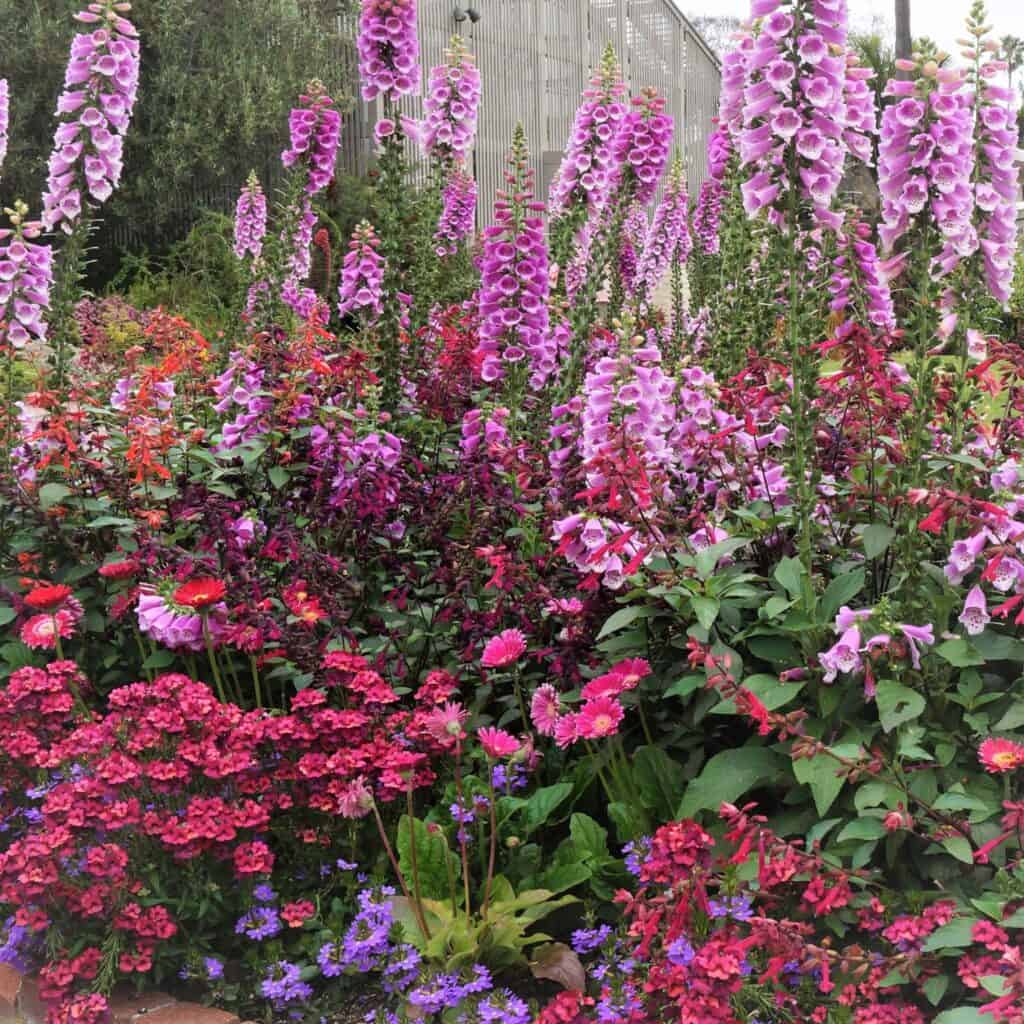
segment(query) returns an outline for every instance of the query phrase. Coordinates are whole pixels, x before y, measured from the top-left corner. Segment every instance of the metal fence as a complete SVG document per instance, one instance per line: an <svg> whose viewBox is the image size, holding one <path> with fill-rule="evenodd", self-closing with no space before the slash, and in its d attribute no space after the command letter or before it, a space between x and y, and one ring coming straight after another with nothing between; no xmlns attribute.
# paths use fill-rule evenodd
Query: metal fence
<svg viewBox="0 0 1024 1024"><path fill-rule="evenodd" d="M478 224L490 222L496 190L501 186L507 151L515 123L524 123L540 196L546 197L563 151L580 97L608 42L612 42L631 93L652 85L667 99L667 109L676 123L676 142L683 152L690 189L695 193L706 173L705 145L717 107L720 79L720 62L690 23L669 0L462 0L419 0L419 30L424 78L430 66L440 63L451 36L458 31L476 57L482 78L482 101L473 165L479 186ZM373 105L359 104L364 153L372 153L372 127L378 113ZM454 19L454 12L471 4L481 14L478 21ZM421 110L418 99L406 104L406 113L417 118Z"/></svg>

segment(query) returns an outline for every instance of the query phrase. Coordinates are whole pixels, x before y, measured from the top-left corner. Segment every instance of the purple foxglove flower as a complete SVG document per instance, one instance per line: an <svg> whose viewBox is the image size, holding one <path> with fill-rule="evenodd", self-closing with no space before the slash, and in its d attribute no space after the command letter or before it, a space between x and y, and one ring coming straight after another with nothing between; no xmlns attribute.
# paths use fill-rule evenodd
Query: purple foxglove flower
<svg viewBox="0 0 1024 1024"><path fill-rule="evenodd" d="M831 682L835 680L839 672L850 674L860 671L863 665L860 653L861 649L861 636L858 628L854 626L845 630L838 641L833 647L819 655L819 661L826 671L823 677L823 682Z"/></svg>
<svg viewBox="0 0 1024 1024"><path fill-rule="evenodd" d="M334 101L325 93L322 83L313 80L307 87L306 93L300 96L300 106L292 109L289 118L290 146L280 154L283 165L288 169L298 164L305 166L308 176L305 192L311 196L325 188L333 180L341 127L341 117L333 105Z"/></svg>
<svg viewBox="0 0 1024 1024"><path fill-rule="evenodd" d="M27 208L18 202L11 217L13 230L0 230L0 345L7 344L18 351L32 341L45 342L47 335L46 312L49 308L53 273L53 258L51 246L33 241L42 234L43 226L40 222L24 221Z"/></svg>
<svg viewBox="0 0 1024 1024"><path fill-rule="evenodd" d="M380 242L371 224L364 220L354 230L349 249L344 259L339 287L338 314L344 317L348 312L363 311L369 324L375 321L382 311L382 290L385 262L379 252Z"/></svg>
<svg viewBox="0 0 1024 1024"><path fill-rule="evenodd" d="M625 293L632 296L638 283L639 259L650 229L643 204L635 203L630 206L623 223L617 257L617 268Z"/></svg>
<svg viewBox="0 0 1024 1024"><path fill-rule="evenodd" d="M249 177L239 196L236 206L235 220L234 253L240 260L249 252L254 260L259 260L267 227L267 204L255 172L251 172Z"/></svg>
<svg viewBox="0 0 1024 1024"><path fill-rule="evenodd" d="M617 164L618 178L616 182L622 202L646 205L654 196L667 162L673 134L673 119L663 113L666 101L652 88L646 88L631 100L631 109L623 120L614 144L614 158Z"/></svg>
<svg viewBox="0 0 1024 1024"><path fill-rule="evenodd" d="M646 238L637 276L637 291L650 297L672 263L686 264L691 246L688 224L688 200L682 162L678 156L671 168L663 195Z"/></svg>
<svg viewBox="0 0 1024 1024"><path fill-rule="evenodd" d="M6 79L0 77L0 168L1 170L7 153L8 145L9 119L9 87Z"/></svg>
<svg viewBox="0 0 1024 1024"><path fill-rule="evenodd" d="M990 541L986 532L983 530L965 540L954 541L943 573L952 585L959 585L965 576L974 569L978 557Z"/></svg>
<svg viewBox="0 0 1024 1024"><path fill-rule="evenodd" d="M614 51L609 43L576 112L562 161L552 184L549 199L549 213L554 222L581 207L591 216L600 212L607 203L617 176L619 164L614 143L627 112L626 89Z"/></svg>
<svg viewBox="0 0 1024 1024"><path fill-rule="evenodd" d="M548 309L549 278L547 249L540 215L544 205L533 201L533 173L529 166L525 136L519 124L515 130L505 177L508 189L499 191L495 207L495 224L485 229L479 295L481 322L477 351L482 358L481 373L485 381L496 382L506 377L506 349L522 349L528 357L535 388L542 386L554 365Z"/></svg>
<svg viewBox="0 0 1024 1024"><path fill-rule="evenodd" d="M919 645L930 646L934 645L935 641L932 625L918 626L907 624L900 624L899 629L906 639L911 655L912 664L915 669L920 669L921 665Z"/></svg>
<svg viewBox="0 0 1024 1024"><path fill-rule="evenodd" d="M435 251L439 257L454 255L458 250L459 244L472 233L474 227L477 192L477 182L463 165L457 164L452 170L446 182L443 195L443 207L433 239L437 243Z"/></svg>
<svg viewBox="0 0 1024 1024"><path fill-rule="evenodd" d="M363 0L356 44L359 58L359 69L364 100L370 101L379 96L393 102L401 96L418 93L420 86L419 50L415 0Z"/></svg>
<svg viewBox="0 0 1024 1024"><path fill-rule="evenodd" d="M982 633L990 619L985 595L981 587L976 585L968 592L963 609L958 620L964 627L967 633L973 636Z"/></svg>
<svg viewBox="0 0 1024 1024"><path fill-rule="evenodd" d="M852 609L844 604L840 609L835 618L834 628L837 633L845 632L860 622L869 619L873 613L873 609Z"/></svg>
<svg viewBox="0 0 1024 1024"><path fill-rule="evenodd" d="M434 67L430 73L427 91L423 101L424 118L420 128L420 141L427 155L446 161L466 159L472 146L476 129L481 90L479 71L459 36L455 36L445 54L445 63Z"/></svg>
<svg viewBox="0 0 1024 1024"><path fill-rule="evenodd" d="M70 234L89 198L98 205L108 199L119 182L122 170L123 142L135 104L139 72L139 45L135 28L124 16L130 5L107 0L89 5L74 18L92 29L73 38L62 92L56 109L60 117L49 162L47 186L43 196L42 220L48 231L58 227Z"/></svg>

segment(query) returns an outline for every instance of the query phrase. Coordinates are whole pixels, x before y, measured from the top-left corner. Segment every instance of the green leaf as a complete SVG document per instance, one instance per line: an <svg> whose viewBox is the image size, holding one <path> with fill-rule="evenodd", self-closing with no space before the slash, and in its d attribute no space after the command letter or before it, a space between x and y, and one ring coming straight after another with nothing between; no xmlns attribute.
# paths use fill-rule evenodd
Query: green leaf
<svg viewBox="0 0 1024 1024"><path fill-rule="evenodd" d="M863 818L851 822L845 826L836 838L836 842L843 842L849 840L876 840L887 834L884 825L879 819L871 818Z"/></svg>
<svg viewBox="0 0 1024 1024"><path fill-rule="evenodd" d="M803 567L801 561L796 558L788 557L781 560L775 570L773 577L791 596L796 597L800 595L802 588Z"/></svg>
<svg viewBox="0 0 1024 1024"><path fill-rule="evenodd" d="M527 833L531 833L546 822L557 808L569 797L573 790L573 784L568 782L562 782L536 790L526 802L525 829Z"/></svg>
<svg viewBox="0 0 1024 1024"><path fill-rule="evenodd" d="M931 952L951 948L966 948L972 944L972 929L979 919L975 917L959 917L932 932L925 941L922 947L922 952Z"/></svg>
<svg viewBox="0 0 1024 1024"><path fill-rule="evenodd" d="M663 821L671 820L685 788L683 767L658 746L643 746L637 749L633 759L633 780L645 807L653 812Z"/></svg>
<svg viewBox="0 0 1024 1024"><path fill-rule="evenodd" d="M999 732L1016 730L1024 724L1024 701L1018 698L1014 702L995 725L994 729Z"/></svg>
<svg viewBox="0 0 1024 1024"><path fill-rule="evenodd" d="M607 842L607 830L586 814L580 813L573 813L570 819L570 836L577 855L586 859L601 860L609 856Z"/></svg>
<svg viewBox="0 0 1024 1024"><path fill-rule="evenodd" d="M412 854L413 836L415 843L416 866L422 897L443 900L448 894L449 865L454 875L458 866L456 857L447 847L442 831L430 831L425 823L417 818L412 819L413 826L411 832L409 815L403 815L398 824L397 847L402 873L411 890L414 882Z"/></svg>
<svg viewBox="0 0 1024 1024"><path fill-rule="evenodd" d="M539 876L537 883L554 894L563 892L589 880L593 872L591 866L585 863L574 863L554 866Z"/></svg>
<svg viewBox="0 0 1024 1024"><path fill-rule="evenodd" d="M281 466L273 466L268 472L268 476L273 486L277 489L283 488L288 481L289 477L288 470Z"/></svg>
<svg viewBox="0 0 1024 1024"><path fill-rule="evenodd" d="M134 528L137 524L131 519L123 517L111 516L107 515L98 517L90 521L87 525L89 529L100 529L108 527L126 528Z"/></svg>
<svg viewBox="0 0 1024 1024"><path fill-rule="evenodd" d="M606 620L597 636L598 640L631 624L644 610L641 605L629 605L616 611Z"/></svg>
<svg viewBox="0 0 1024 1024"><path fill-rule="evenodd" d="M38 495L41 506L43 510L47 510L56 505L72 494L71 488L61 483L51 482L43 485L39 488Z"/></svg>
<svg viewBox="0 0 1024 1024"><path fill-rule="evenodd" d="M692 817L698 811L708 809L717 811L722 802L734 802L758 784L776 778L789 761L768 748L748 746L719 752L706 763L699 777L690 783L678 811L678 817Z"/></svg>
<svg viewBox="0 0 1024 1024"><path fill-rule="evenodd" d="M998 997L1008 994L1007 985L1008 979L1002 975L998 974L983 975L979 980L984 989L991 994Z"/></svg>
<svg viewBox="0 0 1024 1024"><path fill-rule="evenodd" d="M967 864L973 864L973 853L971 845L965 837L961 836L953 836L942 840L941 844L943 848L958 860Z"/></svg>
<svg viewBox="0 0 1024 1024"><path fill-rule="evenodd" d="M8 624L15 619L16 613L14 609L8 606L0 606L0 626Z"/></svg>
<svg viewBox="0 0 1024 1024"><path fill-rule="evenodd" d="M832 580L822 596L820 604L821 621L827 622L833 619L840 607L847 604L863 589L865 581L865 571L862 567L840 576Z"/></svg>
<svg viewBox="0 0 1024 1024"><path fill-rule="evenodd" d="M979 1007L970 1007L966 1006L944 1011L934 1018L933 1024L992 1024L992 1016L982 1014Z"/></svg>
<svg viewBox="0 0 1024 1024"><path fill-rule="evenodd" d="M897 727L918 717L926 707L924 697L912 689L890 680L878 681L876 692L876 701L880 721L885 732L890 732Z"/></svg>
<svg viewBox="0 0 1024 1024"><path fill-rule="evenodd" d="M952 666L957 667L967 667L984 665L987 661L965 637L959 637L944 642L935 648L935 652Z"/></svg>
<svg viewBox="0 0 1024 1024"><path fill-rule="evenodd" d="M935 975L922 985L922 991L931 1004L935 1007L940 1002L948 987L949 981L949 977L945 975Z"/></svg>
<svg viewBox="0 0 1024 1024"><path fill-rule="evenodd" d="M704 686L706 681L705 677L697 675L687 675L676 681L665 690L662 695L664 697L674 696L683 697L687 696Z"/></svg>
<svg viewBox="0 0 1024 1024"><path fill-rule="evenodd" d="M694 595L690 600L694 614L699 624L706 630L710 629L719 615L720 605L718 601L704 596Z"/></svg>
<svg viewBox="0 0 1024 1024"><path fill-rule="evenodd" d="M861 535L865 556L869 559L876 559L888 548L895 536L895 530L883 524L872 524L865 528Z"/></svg>
<svg viewBox="0 0 1024 1024"><path fill-rule="evenodd" d="M615 826L617 837L621 844L635 839L644 834L648 829L648 822L641 808L637 806L620 802L613 802L608 805L608 814Z"/></svg>
<svg viewBox="0 0 1024 1024"><path fill-rule="evenodd" d="M836 799L844 784L845 780L839 773L841 766L834 757L824 753L820 753L809 759L804 758L793 762L793 772L799 782L809 786L819 815L824 816Z"/></svg>
<svg viewBox="0 0 1024 1024"><path fill-rule="evenodd" d="M791 701L804 687L804 682L782 683L777 676L766 674L758 674L743 679L743 686L759 698L768 711L775 710ZM735 705L732 700L723 700L713 711L718 714L736 714Z"/></svg>

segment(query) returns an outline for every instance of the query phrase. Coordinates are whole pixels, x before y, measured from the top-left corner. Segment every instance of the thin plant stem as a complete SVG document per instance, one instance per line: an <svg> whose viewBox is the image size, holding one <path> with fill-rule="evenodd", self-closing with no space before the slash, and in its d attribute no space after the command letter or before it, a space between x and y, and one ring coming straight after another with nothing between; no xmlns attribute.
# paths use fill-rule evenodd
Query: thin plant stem
<svg viewBox="0 0 1024 1024"><path fill-rule="evenodd" d="M463 874L463 881L465 904L465 913L467 925L470 919L471 907L469 873L469 865L466 840L463 835L463 829L461 823L458 834ZM462 752L461 741L457 739L456 744L455 775L455 783L458 803L460 812L464 809L463 790L461 775L461 756Z"/></svg>
<svg viewBox="0 0 1024 1024"><path fill-rule="evenodd" d="M388 838L384 824L375 801L370 806L377 826L378 832L388 858L391 864L403 894L408 901L423 935L427 936L428 932L422 909L419 903L410 892L391 844Z"/></svg>
<svg viewBox="0 0 1024 1024"><path fill-rule="evenodd" d="M490 836L488 862L484 893L482 913L483 920L487 920L496 856L497 834L497 825L495 805L495 791L493 781L493 766L488 759L489 814Z"/></svg>
<svg viewBox="0 0 1024 1024"><path fill-rule="evenodd" d="M422 889L420 883L413 803L412 790L411 785L406 791L407 815L409 826L409 837L410 859L413 881L413 890L415 894L416 905L419 906L422 898ZM425 937L429 940L431 935L424 918L422 926Z"/></svg>

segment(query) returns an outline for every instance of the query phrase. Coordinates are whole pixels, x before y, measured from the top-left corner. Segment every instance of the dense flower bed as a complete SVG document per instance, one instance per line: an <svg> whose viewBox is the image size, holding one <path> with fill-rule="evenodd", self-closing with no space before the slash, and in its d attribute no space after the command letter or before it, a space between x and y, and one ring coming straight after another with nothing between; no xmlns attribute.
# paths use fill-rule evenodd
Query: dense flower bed
<svg viewBox="0 0 1024 1024"><path fill-rule="evenodd" d="M848 50L844 0L758 0L724 67L720 115L693 210L663 101L650 89L630 98L609 49L585 91L547 207L537 192L523 130L512 137L506 185L488 225L475 237L470 160L482 82L460 39L429 73L422 124L406 115L421 72L414 0L364 0L358 49L365 96L381 100L373 213L335 255L316 200L332 178L343 115L319 83L310 83L288 121L284 185L272 201L252 175L237 202L234 251L247 278L232 329L218 334L168 311L80 295L91 224L120 177L141 55L127 4L104 0L79 13L40 223L18 202L0 239L0 330L6 394L0 515L5 573L0 581L0 959L37 974L52 1024L102 1024L116 986L177 986L261 1019L321 1019L370 991L370 1020L529 1024L769 1022L1019 1024L1024 1020L1024 688L1024 355L1001 310L1012 288L1018 184L1017 112L980 4L971 9L965 69L907 60L876 112L866 72ZM846 204L845 169L878 153L879 218ZM6 143L7 90L0 81L0 160ZM427 173L410 174L412 147L421 146Z"/></svg>

